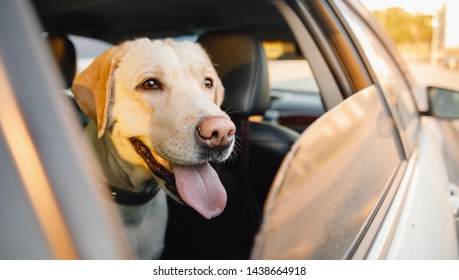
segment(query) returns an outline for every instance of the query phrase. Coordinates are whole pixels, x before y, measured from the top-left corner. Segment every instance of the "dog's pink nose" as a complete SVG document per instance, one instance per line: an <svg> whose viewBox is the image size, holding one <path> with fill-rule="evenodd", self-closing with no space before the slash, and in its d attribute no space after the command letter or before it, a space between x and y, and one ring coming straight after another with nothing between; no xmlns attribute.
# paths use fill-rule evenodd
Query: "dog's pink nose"
<svg viewBox="0 0 459 280"><path fill-rule="evenodd" d="M198 127L198 131L199 135L204 141L208 147L219 147L229 145L233 141L236 128L234 124L229 118L223 117L217 116L219 117L212 117L204 118L201 122Z"/></svg>

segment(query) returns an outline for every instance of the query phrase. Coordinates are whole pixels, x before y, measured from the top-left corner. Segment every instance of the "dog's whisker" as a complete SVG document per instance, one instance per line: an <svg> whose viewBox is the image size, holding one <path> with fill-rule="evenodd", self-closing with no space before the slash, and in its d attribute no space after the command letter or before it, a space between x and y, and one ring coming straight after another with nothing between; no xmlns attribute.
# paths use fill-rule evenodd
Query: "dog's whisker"
<svg viewBox="0 0 459 280"><path fill-rule="evenodd" d="M232 110L232 106L228 107L225 111L226 115L227 113L231 118L231 115L236 114L244 112L242 111Z"/></svg>
<svg viewBox="0 0 459 280"><path fill-rule="evenodd" d="M238 147L234 147L233 151L230 155L230 159L232 157L236 157L234 158L238 157L241 152L241 149Z"/></svg>

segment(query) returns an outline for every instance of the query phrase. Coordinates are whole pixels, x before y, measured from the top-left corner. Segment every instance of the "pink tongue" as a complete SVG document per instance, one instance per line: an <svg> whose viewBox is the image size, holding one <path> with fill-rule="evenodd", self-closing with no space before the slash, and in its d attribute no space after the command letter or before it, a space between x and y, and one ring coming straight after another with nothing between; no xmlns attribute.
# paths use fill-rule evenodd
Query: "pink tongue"
<svg viewBox="0 0 459 280"><path fill-rule="evenodd" d="M195 166L173 165L174 172L177 190L182 200L191 207L207 219L210 219L219 215L225 208L227 200L227 194L217 174L210 164L206 163L206 164Z"/></svg>

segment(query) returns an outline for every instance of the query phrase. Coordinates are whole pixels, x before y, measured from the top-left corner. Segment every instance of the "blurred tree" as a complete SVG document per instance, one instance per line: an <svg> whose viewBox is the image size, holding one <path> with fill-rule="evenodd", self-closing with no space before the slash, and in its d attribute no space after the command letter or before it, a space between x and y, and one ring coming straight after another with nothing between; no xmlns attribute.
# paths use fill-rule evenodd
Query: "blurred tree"
<svg viewBox="0 0 459 280"><path fill-rule="evenodd" d="M412 44L431 41L432 31L432 15L421 14L419 13L414 14L408 13L403 9L399 7L394 7L381 11L375 11L374 13L380 22L385 28L396 44Z"/></svg>

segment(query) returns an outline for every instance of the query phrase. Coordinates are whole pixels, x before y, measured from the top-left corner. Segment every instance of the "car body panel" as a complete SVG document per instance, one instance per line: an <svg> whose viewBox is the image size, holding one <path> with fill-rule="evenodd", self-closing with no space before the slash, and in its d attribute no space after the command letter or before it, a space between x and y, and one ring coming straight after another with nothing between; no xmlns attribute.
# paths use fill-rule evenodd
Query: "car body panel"
<svg viewBox="0 0 459 280"><path fill-rule="evenodd" d="M449 180L444 159L438 152L443 149L445 143L436 119L425 117L422 121L422 129L419 146L409 162L410 167L405 175L404 182L399 189L371 249L368 251L367 259L455 259L459 258L455 222L450 201L451 197L449 190Z"/></svg>

